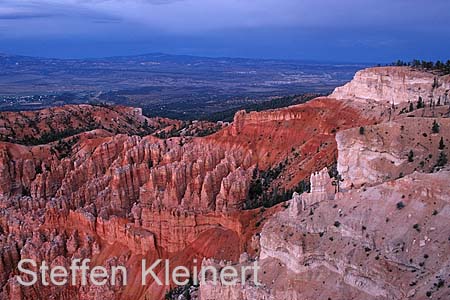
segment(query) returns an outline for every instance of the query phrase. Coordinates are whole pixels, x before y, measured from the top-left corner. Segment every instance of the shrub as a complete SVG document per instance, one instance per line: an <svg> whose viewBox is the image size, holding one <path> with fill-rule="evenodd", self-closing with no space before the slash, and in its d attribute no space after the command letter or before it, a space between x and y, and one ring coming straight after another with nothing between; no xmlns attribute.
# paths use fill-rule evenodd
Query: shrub
<svg viewBox="0 0 450 300"><path fill-rule="evenodd" d="M437 283L434 285L438 288L437 289L443 288L441 287L444 287L445 281L443 279L439 278L438 283Z"/></svg>
<svg viewBox="0 0 450 300"><path fill-rule="evenodd" d="M414 160L414 153L411 149L408 154L408 162L413 162Z"/></svg>
<svg viewBox="0 0 450 300"><path fill-rule="evenodd" d="M401 210L402 209L405 207L405 204L401 201L396 204L397 209Z"/></svg>
<svg viewBox="0 0 450 300"><path fill-rule="evenodd" d="M359 131L360 135L364 135L365 131L365 128L361 126L359 129Z"/></svg>
<svg viewBox="0 0 450 300"><path fill-rule="evenodd" d="M39 164L35 166L35 173L37 174L41 174L43 171L41 165L40 166Z"/></svg>

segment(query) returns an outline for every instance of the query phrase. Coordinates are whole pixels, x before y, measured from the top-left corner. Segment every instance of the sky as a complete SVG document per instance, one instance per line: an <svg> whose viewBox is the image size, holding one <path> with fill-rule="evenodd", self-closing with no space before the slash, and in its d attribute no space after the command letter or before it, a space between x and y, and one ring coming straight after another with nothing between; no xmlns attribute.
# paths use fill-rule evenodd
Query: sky
<svg viewBox="0 0 450 300"><path fill-rule="evenodd" d="M0 53L63 58L78 58L141 54L158 52L218 57L235 57L293 59L321 61L387 63L398 59L409 60L415 58L431 60L450 60L450 0L444 0L30 0L0 0Z"/></svg>

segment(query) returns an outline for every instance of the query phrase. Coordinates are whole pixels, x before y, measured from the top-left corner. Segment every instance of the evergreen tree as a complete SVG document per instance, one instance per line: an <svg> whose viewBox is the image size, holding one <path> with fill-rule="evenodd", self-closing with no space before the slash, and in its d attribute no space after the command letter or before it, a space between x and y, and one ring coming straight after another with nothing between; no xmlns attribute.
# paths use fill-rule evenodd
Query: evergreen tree
<svg viewBox="0 0 450 300"><path fill-rule="evenodd" d="M448 161L447 156L445 153L446 152L440 152L440 155L437 162L436 167L441 167L447 164Z"/></svg>
<svg viewBox="0 0 450 300"><path fill-rule="evenodd" d="M417 105L417 109L425 108L423 107L425 106L423 100L423 99L420 95L418 101Z"/></svg>
<svg viewBox="0 0 450 300"><path fill-rule="evenodd" d="M359 130L360 135L364 135L365 131L365 128L361 126Z"/></svg>
<svg viewBox="0 0 450 300"><path fill-rule="evenodd" d="M410 152L408 154L408 162L413 162L414 160L414 153L411 149Z"/></svg>
<svg viewBox="0 0 450 300"><path fill-rule="evenodd" d="M439 82L437 77L435 77L432 85L432 88L435 89L439 87Z"/></svg>
<svg viewBox="0 0 450 300"><path fill-rule="evenodd" d="M435 133L439 133L440 129L440 125L438 124L436 120L434 120L432 128L432 132Z"/></svg>
<svg viewBox="0 0 450 300"><path fill-rule="evenodd" d="M445 149L445 146L444 141L442 136L439 143L439 150L441 150Z"/></svg>

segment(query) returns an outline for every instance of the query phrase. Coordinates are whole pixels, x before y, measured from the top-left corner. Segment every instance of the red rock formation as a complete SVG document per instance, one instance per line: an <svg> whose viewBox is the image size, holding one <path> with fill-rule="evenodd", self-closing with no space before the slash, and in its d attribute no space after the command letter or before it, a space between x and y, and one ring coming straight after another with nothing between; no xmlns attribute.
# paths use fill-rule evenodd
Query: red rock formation
<svg viewBox="0 0 450 300"><path fill-rule="evenodd" d="M288 207L269 218L257 240L261 249L258 257L261 270L259 277L262 285L256 286L250 282L242 285L232 286L213 285L209 283L200 286L199 299L290 299L422 299L429 298L444 299L449 293L445 278L450 270L448 244L449 229L445 220L448 216L449 202L448 142L448 107L431 106L427 109L414 109L407 114L399 109L382 105L366 115L378 116L381 124L352 128L337 133L339 175L333 185L326 169L311 176L311 192L301 195L295 194ZM354 81L336 91L331 97L336 97L353 107L361 106L363 112L378 102L390 104L386 95L403 96L398 89L411 92L418 83L428 86L430 74L414 74L414 82L410 82L405 68L382 68L363 71L359 73ZM241 261L237 268L249 262ZM391 114L386 115L386 106ZM438 115L444 118L431 118Z"/></svg>
<svg viewBox="0 0 450 300"><path fill-rule="evenodd" d="M95 129L103 129L108 131L113 134L119 133L136 134L148 134L169 126L176 126L181 122L163 118L148 118L142 115L142 110L139 108L134 108L118 106L69 105L45 109L37 111L15 112L4 112L0 114L0 138L3 140L28 144L43 144L56 140L52 137L60 138Z"/></svg>
<svg viewBox="0 0 450 300"><path fill-rule="evenodd" d="M101 130L94 134L81 134L79 140L68 148L65 158L54 151L55 145L27 146L2 143L0 155L1 191L8 214L3 216L2 229L10 235L10 242L21 240L18 249L28 249L1 267L8 270L3 282L10 282L4 289L4 293L19 289L20 293L38 296L56 294L62 297L73 297L77 288L66 290L59 288L39 288L39 294L15 285L12 271L20 258L28 257L49 261L61 257L66 264L73 256L89 257L103 265L110 259L121 261L131 268L140 256L170 257L194 247L202 254L207 246L200 237L206 232L213 236L224 230L237 237L225 241L227 245L237 250L234 258L247 247L251 237L243 226L248 223L248 214L236 213L244 206L254 168L268 169L287 159L286 171L295 175L284 186L292 185L320 167L332 163L335 144L331 142L336 130L350 127L353 122L368 122L358 116L355 110L342 103L329 99L318 99L310 103L276 111L246 114L238 112L234 125L206 138L173 138L162 140L149 136L145 137L104 134ZM141 295L158 295L163 291L154 286L147 291L137 284L123 289L112 287L99 291L92 287L82 289L85 296L101 293L128 300L128 288ZM219 248L225 245L209 239L214 246L207 256L220 257ZM47 241L56 237L62 242L50 246ZM30 228L38 228L39 239ZM296 149L300 154L295 157L291 149ZM30 215L31 219L22 220L24 214ZM21 221L16 225L14 215ZM299 164L303 170L297 174Z"/></svg>
<svg viewBox="0 0 450 300"><path fill-rule="evenodd" d="M377 109L376 113L364 114L370 107L359 107L354 100L337 100L330 97L316 99L307 103L277 110L236 114L233 124L207 137L175 137L160 139L153 136L140 137L142 127L151 122L134 109L72 106L30 113L5 113L1 119L6 134L16 133L16 137L10 141L21 142L28 134L40 129L48 132L43 116L53 116L59 130L69 123L72 129L114 115L111 121L106 120L104 128L76 134L77 138L67 137L61 141L37 146L27 146L4 142L0 143L0 258L0 298L23 299L55 297L59 299L130 299L160 299L166 290L151 282L146 286L141 286L138 271L141 259L171 258L178 264L186 264L194 257L209 257L237 261L241 252L248 252L252 257L259 250L258 239L253 236L280 206L268 210L242 211L257 170L266 171L281 167L279 175L270 182L269 190L290 189L312 175L312 193L301 195L303 207L296 213L303 214L310 212L304 208L327 203L336 190L326 172L315 173L335 163L338 155L335 136L338 131L338 144L352 148L350 141L360 141L366 145L376 144L375 132L385 130L386 124L370 126L386 119L385 107ZM127 266L133 280L127 287L105 286L100 288L92 286L27 288L19 286L15 278L18 260L26 257L67 265L73 257L91 258L94 264L107 266L120 264ZM13 120L26 120L23 132L11 126ZM352 174L339 167L346 183L355 181ZM156 119L153 129L163 130L167 120ZM366 126L366 140L358 136L359 126ZM403 153L405 149L392 145L392 153ZM307 230L307 234L323 225L313 223ZM357 156L345 155L339 161L351 161ZM348 280L359 280L352 272ZM35 124L28 122L37 118L41 120ZM409 120L395 120L400 125ZM404 135L411 139L413 133Z"/></svg>

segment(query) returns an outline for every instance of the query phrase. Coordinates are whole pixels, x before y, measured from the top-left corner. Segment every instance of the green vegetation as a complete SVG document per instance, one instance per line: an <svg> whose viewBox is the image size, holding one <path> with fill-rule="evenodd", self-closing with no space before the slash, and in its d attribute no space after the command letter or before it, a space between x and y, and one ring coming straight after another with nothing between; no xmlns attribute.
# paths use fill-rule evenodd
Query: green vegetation
<svg viewBox="0 0 450 300"><path fill-rule="evenodd" d="M425 105L422 97L420 96L419 96L417 104L417 109L420 109L425 107Z"/></svg>
<svg viewBox="0 0 450 300"><path fill-rule="evenodd" d="M212 124L208 125L204 128L199 127L197 128L194 126L192 121L183 121L180 127L174 127L169 131L161 131L155 134L155 136L161 139L166 139L174 137L178 137L183 136L189 136L202 137L210 135L215 133L221 129L223 125L217 124Z"/></svg>
<svg viewBox="0 0 450 300"><path fill-rule="evenodd" d="M359 129L359 131L360 135L364 135L365 131L365 128L361 126Z"/></svg>
<svg viewBox="0 0 450 300"><path fill-rule="evenodd" d="M73 137L73 138L65 140L59 140L57 144L53 147L51 148L51 152L54 154L58 155L58 158L61 159L69 156L72 152L72 147L79 141L79 137Z"/></svg>
<svg viewBox="0 0 450 300"><path fill-rule="evenodd" d="M439 146L439 150L444 150L445 148L445 146L444 141L442 136L440 139Z"/></svg>
<svg viewBox="0 0 450 300"><path fill-rule="evenodd" d="M396 206L398 210L400 210L404 208L405 206L405 204L401 201L397 203Z"/></svg>
<svg viewBox="0 0 450 300"><path fill-rule="evenodd" d="M449 74L450 74L450 60L448 60L444 63L439 60L435 62L431 61L419 60L415 59L410 62L405 62L401 60L400 60L390 65L397 66L409 66L417 69L429 71L436 71L444 75Z"/></svg>
<svg viewBox="0 0 450 300"><path fill-rule="evenodd" d="M440 131L440 126L439 124L435 119L432 126L432 132L435 133L439 133Z"/></svg>
<svg viewBox="0 0 450 300"><path fill-rule="evenodd" d="M192 300L190 291L192 287L193 288L195 289L199 287L193 284L193 280L191 277L188 284L184 286L178 286L167 291L165 295L165 300L175 300L179 299Z"/></svg>
<svg viewBox="0 0 450 300"><path fill-rule="evenodd" d="M60 141L68 137L79 134L79 133L95 129L95 126L91 126L86 127L82 128L69 128L61 131L57 131L53 129L49 132L43 133L39 138L27 136L21 140L16 142L21 144L28 145L38 145L47 144L56 141Z"/></svg>
<svg viewBox="0 0 450 300"><path fill-rule="evenodd" d="M448 161L447 154L446 156L445 152L440 152L440 154L438 160L436 164L436 167L442 167L446 165Z"/></svg>
<svg viewBox="0 0 450 300"><path fill-rule="evenodd" d="M298 95L288 96L272 99L267 101L262 101L255 103L248 104L235 108L230 109L215 113L210 114L203 119L214 122L219 121L232 121L236 112L240 110L253 111L261 111L280 108L298 104L304 103L317 97L322 96L322 94L306 94L302 95Z"/></svg>
<svg viewBox="0 0 450 300"><path fill-rule="evenodd" d="M295 188L286 190L287 189L281 188L281 189L276 186L272 186L273 181L279 177L285 167L285 163L281 162L275 167L265 171L261 171L257 169L254 170L253 177L249 189L247 199L244 205L244 209L254 209L262 206L267 208L288 200L291 199L293 192L302 193L310 191L310 182L304 180L300 181Z"/></svg>
<svg viewBox="0 0 450 300"><path fill-rule="evenodd" d="M414 160L414 154L413 150L410 150L408 154L408 162L413 162Z"/></svg>

